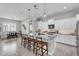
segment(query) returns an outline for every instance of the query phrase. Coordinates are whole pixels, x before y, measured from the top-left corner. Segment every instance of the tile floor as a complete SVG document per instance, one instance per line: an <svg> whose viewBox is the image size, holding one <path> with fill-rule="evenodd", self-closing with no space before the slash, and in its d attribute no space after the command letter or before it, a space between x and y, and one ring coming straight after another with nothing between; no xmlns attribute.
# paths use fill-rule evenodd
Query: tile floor
<svg viewBox="0 0 79 59"><path fill-rule="evenodd" d="M16 39L5 39L7 40L3 39L5 40L0 40L0 55L3 56L34 56L34 55L31 50L30 52L26 47L25 49L22 45L21 47L20 40L20 38Z"/></svg>
<svg viewBox="0 0 79 59"><path fill-rule="evenodd" d="M32 50L30 51L26 48L28 47L24 48L25 47L21 46L20 42L20 38L16 38L14 39L0 39L0 56L35 56L35 54L33 54ZM55 50L52 56L54 55L55 56L76 56L76 54L77 56L76 47L66 45L58 43L57 42Z"/></svg>
<svg viewBox="0 0 79 59"><path fill-rule="evenodd" d="M64 44L60 43L57 43L56 46L53 56L77 56L77 51L76 47Z"/></svg>

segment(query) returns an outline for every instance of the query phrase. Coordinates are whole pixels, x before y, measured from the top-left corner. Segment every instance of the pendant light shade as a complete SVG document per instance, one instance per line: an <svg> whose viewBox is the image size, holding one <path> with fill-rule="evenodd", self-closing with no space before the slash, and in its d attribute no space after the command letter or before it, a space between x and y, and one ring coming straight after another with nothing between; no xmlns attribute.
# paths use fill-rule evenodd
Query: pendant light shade
<svg viewBox="0 0 79 59"><path fill-rule="evenodd" d="M30 13L31 9L28 9L28 19L30 19Z"/></svg>
<svg viewBox="0 0 79 59"><path fill-rule="evenodd" d="M36 20L37 16L37 9L38 9L37 5L34 5L34 17Z"/></svg>
<svg viewBox="0 0 79 59"><path fill-rule="evenodd" d="M47 17L45 7L46 7L44 2L44 16L42 17Z"/></svg>

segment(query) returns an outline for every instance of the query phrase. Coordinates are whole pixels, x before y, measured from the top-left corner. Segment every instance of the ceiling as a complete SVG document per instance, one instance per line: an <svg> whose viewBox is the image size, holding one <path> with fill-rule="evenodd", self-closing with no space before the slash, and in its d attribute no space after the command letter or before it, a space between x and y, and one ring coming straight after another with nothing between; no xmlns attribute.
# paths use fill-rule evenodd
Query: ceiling
<svg viewBox="0 0 79 59"><path fill-rule="evenodd" d="M0 18L6 18L16 20L27 20L29 18L28 15L29 17L28 10L29 9L31 9L30 13L30 17L31 19L36 18L34 17L40 17L44 15L44 4L42 3L35 4L37 3L33 4L35 3L0 3ZM70 12L74 14L73 12L78 13L79 11L78 12L79 8L79 3L46 3L45 6L45 14L48 15L48 19L51 15L51 17L60 16L58 15L62 14L60 15L65 14ZM37 5L38 10L37 8L36 12L35 14L35 12L34 5ZM36 16L35 15L36 13Z"/></svg>

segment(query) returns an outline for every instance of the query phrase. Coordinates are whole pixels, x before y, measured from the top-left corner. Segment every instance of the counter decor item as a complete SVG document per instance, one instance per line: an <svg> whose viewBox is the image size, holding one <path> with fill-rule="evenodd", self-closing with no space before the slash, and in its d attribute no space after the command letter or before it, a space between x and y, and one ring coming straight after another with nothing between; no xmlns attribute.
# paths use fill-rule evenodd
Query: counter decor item
<svg viewBox="0 0 79 59"><path fill-rule="evenodd" d="M23 27L25 31L26 29L26 27L23 23Z"/></svg>

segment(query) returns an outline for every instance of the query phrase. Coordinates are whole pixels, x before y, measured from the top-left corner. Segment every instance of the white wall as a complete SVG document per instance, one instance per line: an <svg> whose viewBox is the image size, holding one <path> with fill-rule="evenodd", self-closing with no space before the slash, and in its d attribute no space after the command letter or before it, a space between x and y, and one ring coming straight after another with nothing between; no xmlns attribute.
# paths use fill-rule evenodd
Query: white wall
<svg viewBox="0 0 79 59"><path fill-rule="evenodd" d="M9 23L11 22L12 23L16 23L16 29L17 33L19 31L21 31L21 23L22 22L13 20L7 19L0 19L0 22L1 32L3 32L3 25L4 21L6 24L6 22Z"/></svg>
<svg viewBox="0 0 79 59"><path fill-rule="evenodd" d="M6 23L11 23L9 22L14 23L16 23L16 32L22 31L21 30L21 22L19 21L12 20L8 19L4 19L0 18L0 25L1 29L0 34L1 38L6 38L7 37L6 33L7 35L7 32L4 32L3 29L3 24Z"/></svg>
<svg viewBox="0 0 79 59"><path fill-rule="evenodd" d="M37 27L39 29L47 29L48 27L48 21L40 21L36 24L38 24Z"/></svg>
<svg viewBox="0 0 79 59"><path fill-rule="evenodd" d="M29 27L29 20L24 20L26 21L22 21L21 25L22 33L27 34L29 34L29 30L30 32ZM35 33L37 29L37 24L35 20L32 21L32 26L31 26L33 30L33 32L31 33L35 34L37 33ZM23 25L22 27L23 23L26 27L26 30L24 30ZM31 29L31 28L30 27L30 29Z"/></svg>
<svg viewBox="0 0 79 59"><path fill-rule="evenodd" d="M27 19L26 21L22 21L21 23L21 27L22 33L27 34L29 33L29 21ZM26 27L26 30L24 30L23 25L22 27L23 23Z"/></svg>

